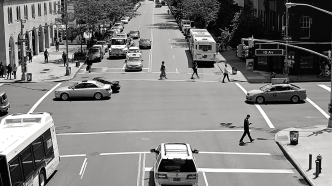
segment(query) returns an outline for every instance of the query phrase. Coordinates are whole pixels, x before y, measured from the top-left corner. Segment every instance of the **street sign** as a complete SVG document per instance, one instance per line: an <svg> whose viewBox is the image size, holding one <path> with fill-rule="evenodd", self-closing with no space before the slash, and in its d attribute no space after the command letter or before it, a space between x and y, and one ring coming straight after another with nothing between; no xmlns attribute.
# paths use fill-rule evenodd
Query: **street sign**
<svg viewBox="0 0 332 186"><path fill-rule="evenodd" d="M26 19L22 19L22 23L26 23Z"/></svg>
<svg viewBox="0 0 332 186"><path fill-rule="evenodd" d="M283 56L284 54L283 49L256 49L255 51L255 55L258 56Z"/></svg>
<svg viewBox="0 0 332 186"><path fill-rule="evenodd" d="M283 40L287 41L285 40L289 40L288 41L292 40L292 37L290 36L286 37L285 35L283 38Z"/></svg>
<svg viewBox="0 0 332 186"><path fill-rule="evenodd" d="M18 42L27 42L29 40L25 38L26 39L19 39L21 38L17 39L20 41Z"/></svg>

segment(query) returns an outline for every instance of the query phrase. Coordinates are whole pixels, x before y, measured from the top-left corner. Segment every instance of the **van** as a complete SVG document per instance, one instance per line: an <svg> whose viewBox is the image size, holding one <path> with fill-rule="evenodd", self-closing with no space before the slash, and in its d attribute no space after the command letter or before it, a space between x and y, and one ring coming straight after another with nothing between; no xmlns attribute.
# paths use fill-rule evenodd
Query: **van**
<svg viewBox="0 0 332 186"><path fill-rule="evenodd" d="M105 50L103 46L103 45L96 44L91 47L93 48L99 48L102 54L102 59L103 59L105 54Z"/></svg>
<svg viewBox="0 0 332 186"><path fill-rule="evenodd" d="M1 91L0 92L0 112L8 112L8 110L10 107L10 105L8 101L8 98L5 92Z"/></svg>

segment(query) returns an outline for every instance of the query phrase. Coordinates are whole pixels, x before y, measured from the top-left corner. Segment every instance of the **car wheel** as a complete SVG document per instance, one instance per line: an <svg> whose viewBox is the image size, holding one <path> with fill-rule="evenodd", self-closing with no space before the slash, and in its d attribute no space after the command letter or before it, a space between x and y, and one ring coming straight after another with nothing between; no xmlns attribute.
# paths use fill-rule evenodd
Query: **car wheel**
<svg viewBox="0 0 332 186"><path fill-rule="evenodd" d="M292 96L291 98L291 102L294 103L298 103L299 101L299 97L297 96Z"/></svg>
<svg viewBox="0 0 332 186"><path fill-rule="evenodd" d="M264 97L260 96L256 98L256 102L259 104L261 104L265 102L265 101Z"/></svg>
<svg viewBox="0 0 332 186"><path fill-rule="evenodd" d="M95 93L94 96L95 99L98 100L102 99L102 94L100 93Z"/></svg>
<svg viewBox="0 0 332 186"><path fill-rule="evenodd" d="M44 170L41 170L39 174L39 186L45 186L45 182L46 182Z"/></svg>
<svg viewBox="0 0 332 186"><path fill-rule="evenodd" d="M60 96L60 98L64 101L68 100L69 99L69 95L66 93L62 93Z"/></svg>

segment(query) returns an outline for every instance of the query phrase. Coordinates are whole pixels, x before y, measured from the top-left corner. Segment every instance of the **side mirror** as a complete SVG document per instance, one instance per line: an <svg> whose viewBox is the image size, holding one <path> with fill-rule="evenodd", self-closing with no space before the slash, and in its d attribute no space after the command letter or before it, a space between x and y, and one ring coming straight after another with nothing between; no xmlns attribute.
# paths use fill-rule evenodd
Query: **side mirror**
<svg viewBox="0 0 332 186"><path fill-rule="evenodd" d="M150 149L150 152L152 153L156 153L158 152L154 149Z"/></svg>
<svg viewBox="0 0 332 186"><path fill-rule="evenodd" d="M142 61L144 61L143 59Z"/></svg>
<svg viewBox="0 0 332 186"><path fill-rule="evenodd" d="M191 152L197 154L200 153L198 152L200 151L195 149Z"/></svg>

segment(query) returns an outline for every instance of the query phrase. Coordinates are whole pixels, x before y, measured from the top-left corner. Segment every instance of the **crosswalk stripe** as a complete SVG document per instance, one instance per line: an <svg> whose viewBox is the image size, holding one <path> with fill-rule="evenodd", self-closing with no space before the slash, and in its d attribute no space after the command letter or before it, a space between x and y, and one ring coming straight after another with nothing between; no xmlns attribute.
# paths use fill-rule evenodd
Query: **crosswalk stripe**
<svg viewBox="0 0 332 186"><path fill-rule="evenodd" d="M330 92L331 90L331 88L325 85L317 85L319 86L324 89L325 89Z"/></svg>

